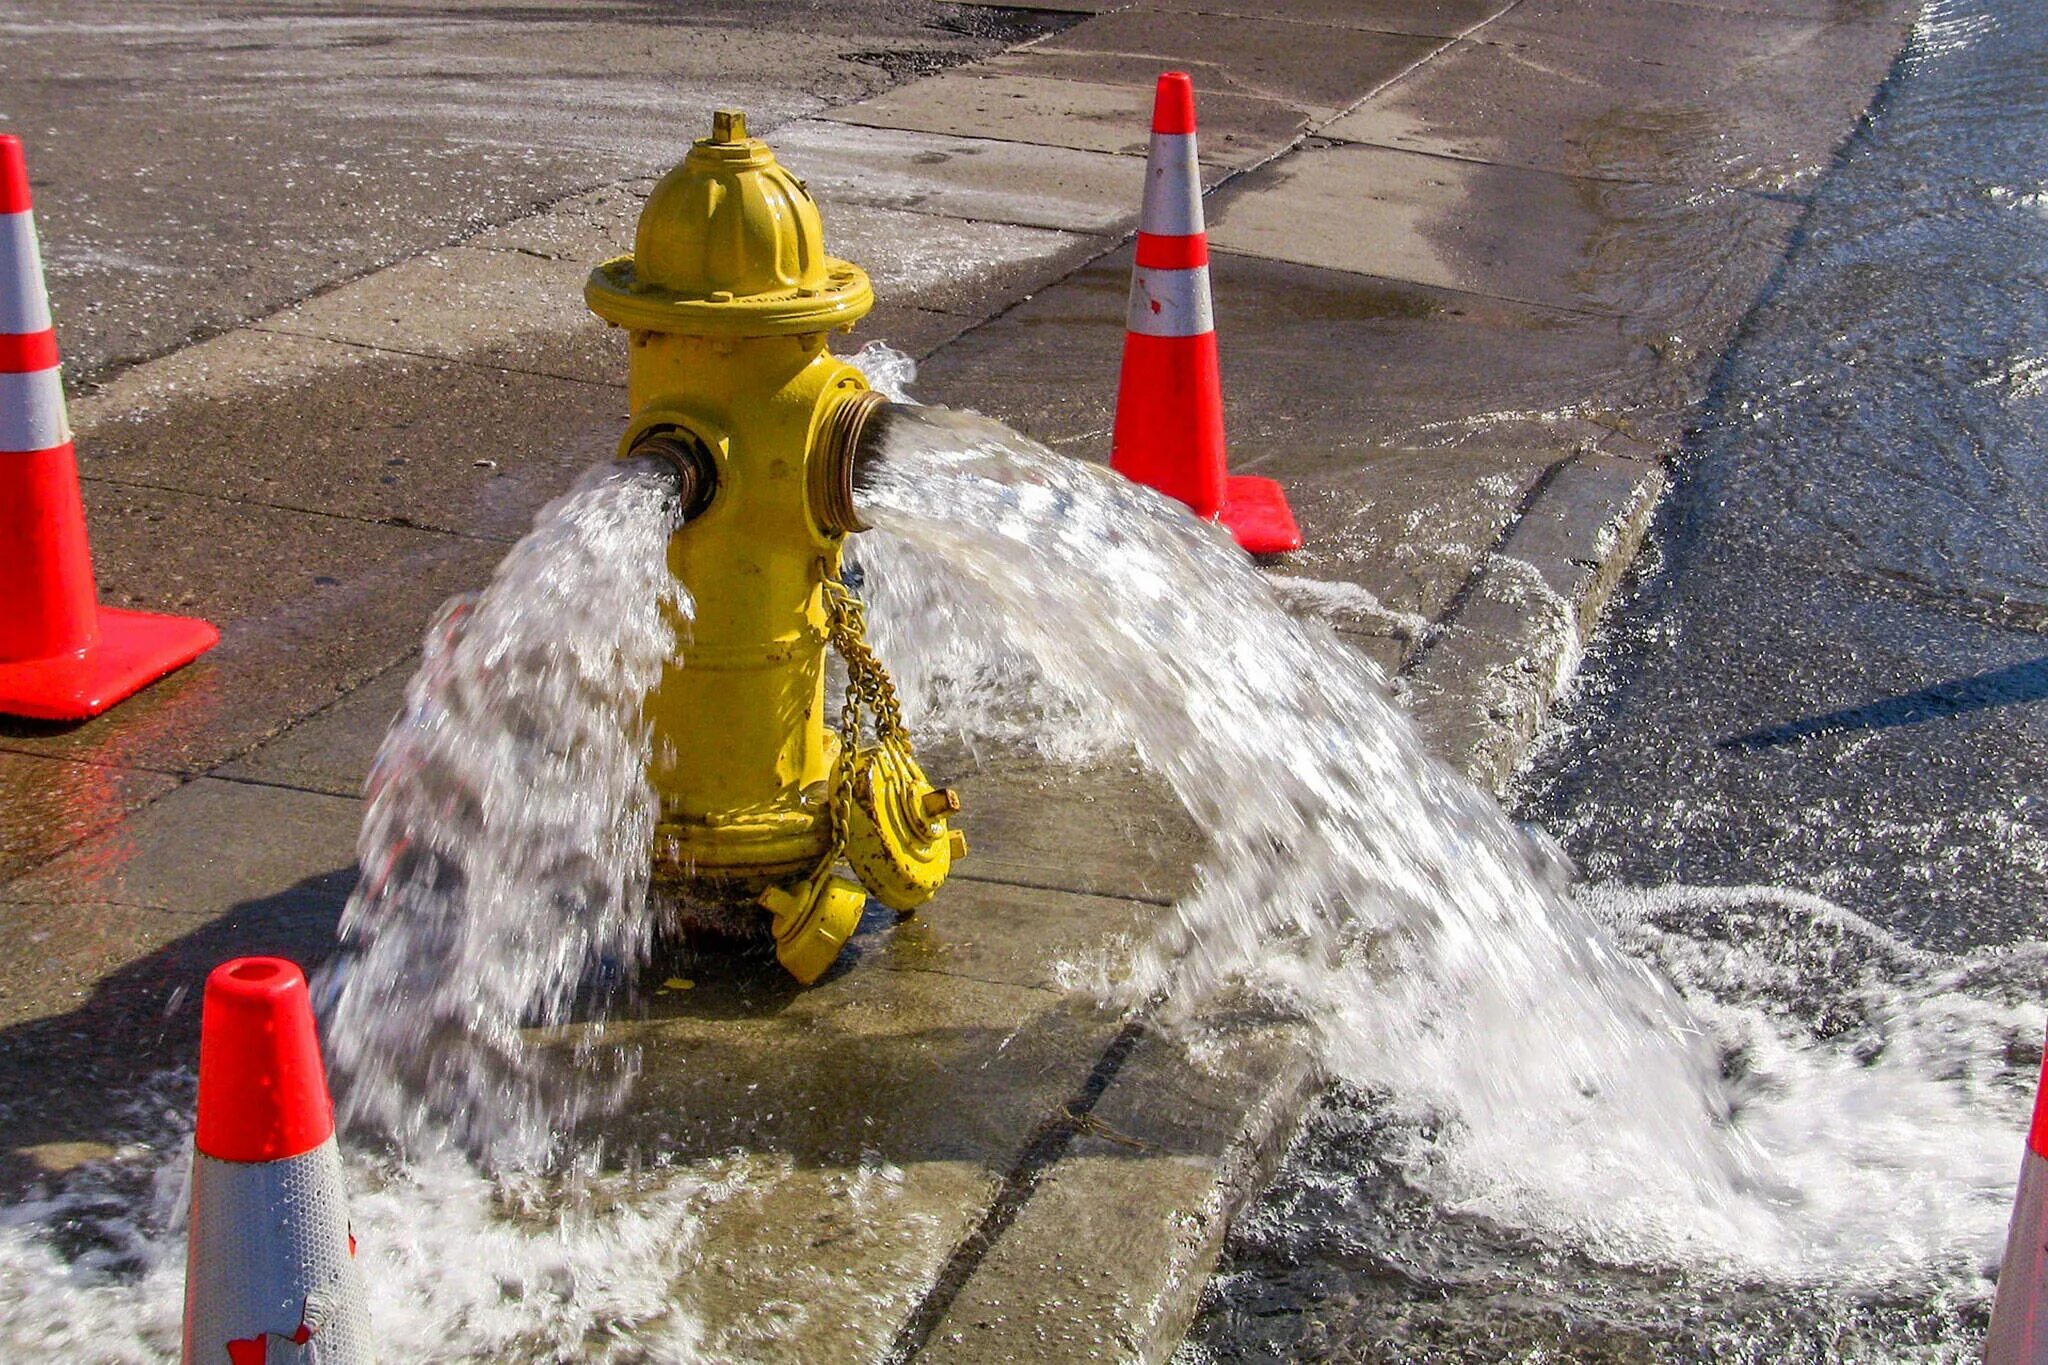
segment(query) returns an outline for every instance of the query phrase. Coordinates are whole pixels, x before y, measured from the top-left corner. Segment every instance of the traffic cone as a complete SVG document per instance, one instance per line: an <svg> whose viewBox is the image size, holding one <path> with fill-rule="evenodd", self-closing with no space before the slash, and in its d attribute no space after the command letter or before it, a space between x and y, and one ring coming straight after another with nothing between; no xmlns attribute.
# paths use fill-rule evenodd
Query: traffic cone
<svg viewBox="0 0 2048 1365"><path fill-rule="evenodd" d="M2044 1055L2027 1146L2024 1154L2005 1255L2001 1265L1984 1358L1986 1365L2048 1365L2048 1055Z"/></svg>
<svg viewBox="0 0 2048 1365"><path fill-rule="evenodd" d="M1300 532L1280 486L1271 479L1227 475L1219 365L1208 271L1208 254L1197 159L1196 121L1191 79L1185 73L1168 72L1158 80L1111 451L1112 469L1184 502L1200 518L1220 521L1247 552L1264 555L1300 549Z"/></svg>
<svg viewBox="0 0 2048 1365"><path fill-rule="evenodd" d="M61 721L82 720L98 713L210 648L220 638L214 627L201 620L104 608L98 605L59 370L58 353L43 281L22 143L15 136L0 134L0 600L0 714Z"/></svg>
<svg viewBox="0 0 2048 1365"><path fill-rule="evenodd" d="M251 957L226 962L210 973L202 1005L199 1080L182 1358L186 1365L276 1365L284 1360L359 1365L373 1360L364 1294L346 1211L341 1164L306 980L297 966L281 958Z"/></svg>

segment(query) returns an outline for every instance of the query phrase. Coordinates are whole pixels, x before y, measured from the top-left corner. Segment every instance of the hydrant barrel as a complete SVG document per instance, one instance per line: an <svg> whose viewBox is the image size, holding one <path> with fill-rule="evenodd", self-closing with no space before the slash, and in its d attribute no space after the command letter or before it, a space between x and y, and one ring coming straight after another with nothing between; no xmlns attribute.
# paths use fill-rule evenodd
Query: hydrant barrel
<svg viewBox="0 0 2048 1365"><path fill-rule="evenodd" d="M817 205L733 111L718 112L712 133L654 188L637 226L634 253L599 265L585 287L592 309L630 332L628 394L632 414L621 452L659 454L679 470L687 514L668 544L668 565L694 602L681 649L645 703L655 742L649 777L659 801L655 879L686 888L685 901L749 901L768 915L779 961L805 983L827 970L859 923L869 895L905 914L935 894L966 842L948 823L958 798L933 787L917 764L886 674L863 639L861 606L839 578L843 535L863 529L853 504L854 462L879 403L858 371L829 354L826 335L864 316L874 299L865 273L825 254ZM859 679L839 734L826 724L825 687L828 644ZM876 741L861 738L860 706L868 706ZM860 882L834 871L842 856Z"/></svg>
<svg viewBox="0 0 2048 1365"><path fill-rule="evenodd" d="M746 136L743 115L720 110L712 131L653 190L637 224L634 254L599 265L585 289L593 310L630 332L628 391L633 419L622 448L674 431L711 455L716 491L670 540L668 564L695 602L686 644L646 704L656 743L650 777L661 804L656 853L658 878L725 882L747 895L811 869L830 851L833 836L826 790L837 748L825 725L825 579L837 576L841 533L818 524L807 488L815 434L833 405L867 387L857 372L828 353L825 335L854 322L872 306L872 288L858 267L826 256L817 205L763 143Z"/></svg>

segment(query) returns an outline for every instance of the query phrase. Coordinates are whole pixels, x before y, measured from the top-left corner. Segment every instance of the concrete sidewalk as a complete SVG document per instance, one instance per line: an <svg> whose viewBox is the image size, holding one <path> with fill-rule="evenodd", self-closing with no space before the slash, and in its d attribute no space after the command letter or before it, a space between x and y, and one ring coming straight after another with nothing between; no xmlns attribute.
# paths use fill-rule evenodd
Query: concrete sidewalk
<svg viewBox="0 0 2048 1365"><path fill-rule="evenodd" d="M1373 0L1191 0L1124 7L1064 4L1079 20L1028 45L839 107L755 125L823 201L829 247L871 269L882 304L851 340L881 337L923 358L922 396L991 413L1077 457L1105 458L1153 76L1172 65L1196 74L1233 461L1286 484L1309 544L1274 572L1318 583L1290 595L1397 676L1438 752L1490 785L1512 772L1628 559L1714 362L1777 265L1815 185L1904 40L1906 0ZM360 785L435 604L479 584L536 507L612 446L625 418L623 342L582 309L588 266L627 246L647 180L629 175L332 288L107 378L74 406L103 595L110 603L197 611L224 625L224 643L203 661L87 726L0 730L0 1080L11 1183L106 1150L106 1105L79 1101L190 1057L202 972L236 951L323 958L352 879ZM1201 838L1154 783L1119 769L1081 771L939 748L935 771L958 779L976 854L932 907L901 926L870 920L843 970L805 992L758 963L708 962L624 1028L645 1046L649 1071L611 1146L709 1162L748 1152L758 1178L705 1212L707 1253L676 1287L720 1356L770 1360L1163 1358L1185 1327L1232 1209L1265 1177L1315 1079L1287 1027L1247 1018L1224 1059L1200 1068L1141 1023L1102 1014L1058 986L1057 964L1144 930L1186 884ZM879 1161L896 1174L879 1203L849 1203L848 1176Z"/></svg>

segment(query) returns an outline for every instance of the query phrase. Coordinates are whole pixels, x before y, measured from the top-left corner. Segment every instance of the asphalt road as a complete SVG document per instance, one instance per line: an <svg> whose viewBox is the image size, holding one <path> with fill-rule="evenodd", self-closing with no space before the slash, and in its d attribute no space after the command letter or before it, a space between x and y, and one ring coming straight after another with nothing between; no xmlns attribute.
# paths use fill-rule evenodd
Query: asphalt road
<svg viewBox="0 0 2048 1365"><path fill-rule="evenodd" d="M1771 884L1819 893L1925 948L1989 945L2048 936L2048 384L2048 212L2048 36L2023 6L1980 1L1937 13L1823 192L1776 290L1724 366L1708 422L1691 447L1654 539L1662 554L1611 629L1549 749L1523 783L1523 810L1559 834L1589 875L1638 883Z"/></svg>

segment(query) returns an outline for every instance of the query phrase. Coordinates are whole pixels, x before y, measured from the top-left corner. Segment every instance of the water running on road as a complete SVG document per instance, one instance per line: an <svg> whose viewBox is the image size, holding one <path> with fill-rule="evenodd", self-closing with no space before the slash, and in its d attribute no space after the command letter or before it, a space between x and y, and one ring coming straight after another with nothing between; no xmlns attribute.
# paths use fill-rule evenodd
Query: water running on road
<svg viewBox="0 0 2048 1365"><path fill-rule="evenodd" d="M1877 111L1824 184L1785 274L1743 333L1656 531L1653 570L1612 624L1521 799L1598 884L1582 897L1626 946L1656 962L1722 1044L1733 1089L1765 1097L1736 1120L1778 1129L1771 1166L1792 1217L1836 1232L1780 1273L1713 1276L1694 1266L1619 1265L1575 1241L1539 1241L1426 1197L1376 1093L1340 1087L1319 1108L1274 1191L1242 1221L1189 1360L1324 1354L1355 1360L1975 1360L2042 1038L2043 907L2048 905L2048 650L2048 33L2035 7L2002 0L1939 0L1928 7Z"/></svg>

